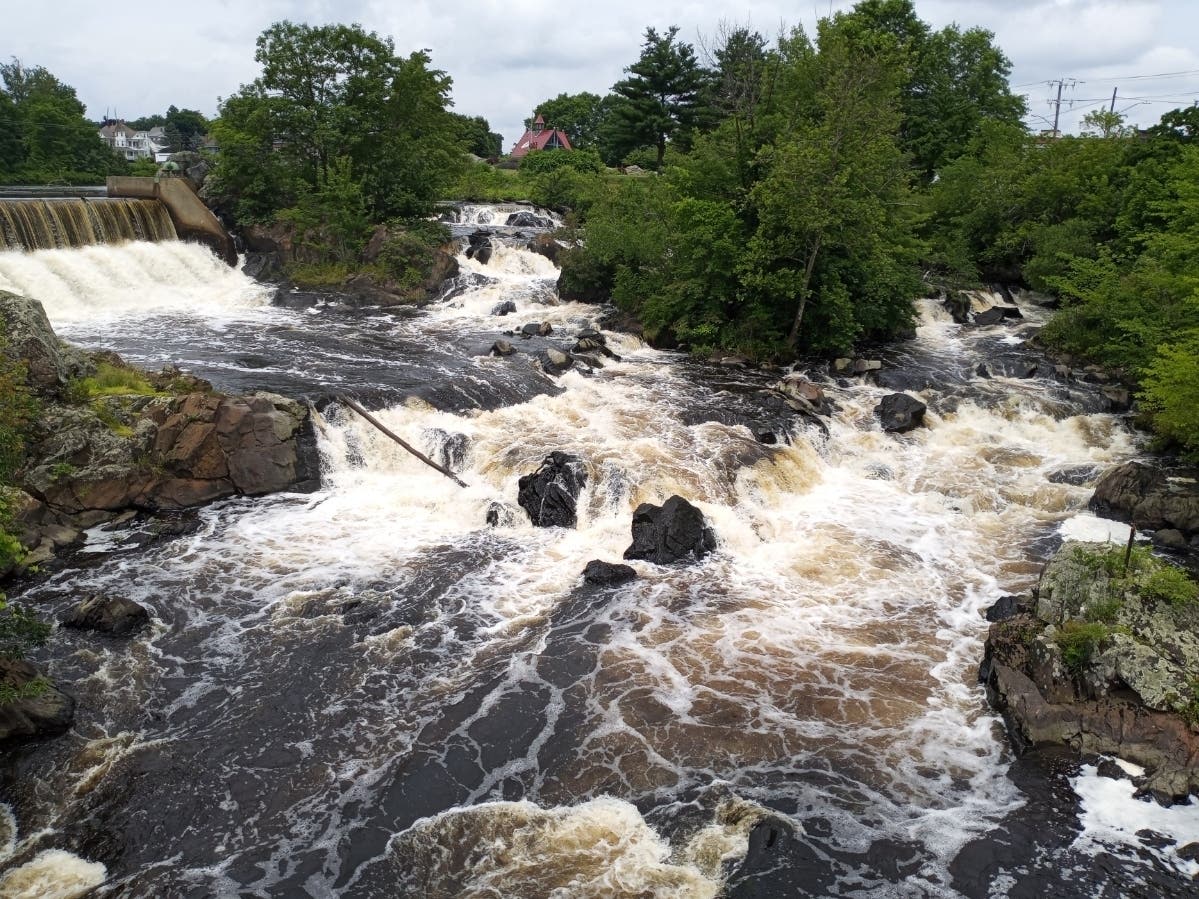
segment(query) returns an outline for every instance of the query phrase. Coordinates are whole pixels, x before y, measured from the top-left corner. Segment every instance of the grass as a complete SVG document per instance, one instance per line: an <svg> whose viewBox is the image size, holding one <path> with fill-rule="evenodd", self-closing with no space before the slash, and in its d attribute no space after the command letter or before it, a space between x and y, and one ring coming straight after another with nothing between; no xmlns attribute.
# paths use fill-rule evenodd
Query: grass
<svg viewBox="0 0 1199 899"><path fill-rule="evenodd" d="M72 400L85 401L110 396L154 396L162 394L147 379L143 373L135 369L117 366L104 362L97 364L95 373L91 376L73 382L70 389Z"/></svg>
<svg viewBox="0 0 1199 899"><path fill-rule="evenodd" d="M1183 570L1170 565L1163 565L1148 574L1142 581L1140 587L1142 596L1167 603L1173 606L1185 606L1196 602L1199 598L1199 586Z"/></svg>
<svg viewBox="0 0 1199 899"><path fill-rule="evenodd" d="M1109 638L1111 633L1106 624L1099 622L1087 622L1076 620L1069 620L1061 627L1054 638L1062 653L1063 665L1076 677L1080 676L1095 654Z"/></svg>

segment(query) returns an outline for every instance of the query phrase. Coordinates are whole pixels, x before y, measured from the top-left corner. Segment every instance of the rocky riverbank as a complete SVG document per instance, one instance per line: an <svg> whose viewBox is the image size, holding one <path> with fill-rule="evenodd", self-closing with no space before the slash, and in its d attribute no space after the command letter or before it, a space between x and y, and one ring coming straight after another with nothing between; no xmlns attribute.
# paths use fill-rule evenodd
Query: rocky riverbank
<svg viewBox="0 0 1199 899"><path fill-rule="evenodd" d="M120 517L161 516L230 496L314 489L319 485L319 466L308 408L272 393L230 397L213 391L209 384L169 368L156 374L136 370L111 353L87 353L57 340L39 302L0 291L0 328L3 352L24 369L26 386L37 413L22 435L25 457L5 492L6 528L18 538L25 555L0 573L2 579L52 567L59 556L81 545L84 530ZM40 676L31 665L13 661L0 672L0 683L18 693L18 699L0 705L0 740L58 732L69 725L74 701L51 684L36 692L23 689ZM157 530L166 535L178 524L173 519Z"/></svg>
<svg viewBox="0 0 1199 899"><path fill-rule="evenodd" d="M1081 753L1114 755L1148 769L1140 790L1164 802L1179 800L1199 790L1199 588L1187 574L1137 546L1125 565L1125 548L1104 544L1066 543L1048 563L1035 590L1030 595L1003 598L987 614L991 624L980 674L992 705L1004 715L1010 737L1018 750L1049 745L1067 746Z"/></svg>

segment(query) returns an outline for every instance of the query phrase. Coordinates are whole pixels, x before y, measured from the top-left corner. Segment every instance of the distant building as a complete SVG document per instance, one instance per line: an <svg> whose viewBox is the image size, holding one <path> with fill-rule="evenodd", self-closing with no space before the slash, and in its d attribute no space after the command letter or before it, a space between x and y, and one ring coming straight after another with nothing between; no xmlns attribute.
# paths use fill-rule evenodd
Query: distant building
<svg viewBox="0 0 1199 899"><path fill-rule="evenodd" d="M141 159L153 159L161 162L169 155L168 144L163 129L159 127L146 131L136 131L121 120L107 119L102 124L98 132L99 138L110 147L130 161Z"/></svg>
<svg viewBox="0 0 1199 899"><path fill-rule="evenodd" d="M538 115L533 124L516 143L511 152L511 157L520 158L533 150L543 150L556 149L573 150L566 132L554 129L547 129L543 116Z"/></svg>

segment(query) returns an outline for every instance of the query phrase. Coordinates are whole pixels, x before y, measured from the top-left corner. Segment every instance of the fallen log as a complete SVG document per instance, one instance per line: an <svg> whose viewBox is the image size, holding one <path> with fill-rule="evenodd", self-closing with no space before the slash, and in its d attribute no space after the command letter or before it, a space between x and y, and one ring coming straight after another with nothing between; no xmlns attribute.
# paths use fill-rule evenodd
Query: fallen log
<svg viewBox="0 0 1199 899"><path fill-rule="evenodd" d="M369 423L407 451L460 486L466 489L468 485L447 468L434 461L416 449L385 426L356 401L349 397L339 396L336 400L355 411Z"/></svg>

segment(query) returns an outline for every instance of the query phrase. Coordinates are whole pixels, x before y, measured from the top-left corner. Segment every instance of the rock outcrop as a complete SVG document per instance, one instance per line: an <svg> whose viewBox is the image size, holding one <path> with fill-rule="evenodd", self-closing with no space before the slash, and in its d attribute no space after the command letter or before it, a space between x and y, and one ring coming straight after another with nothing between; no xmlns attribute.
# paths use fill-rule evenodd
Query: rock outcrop
<svg viewBox="0 0 1199 899"><path fill-rule="evenodd" d="M1144 790L1165 802L1199 791L1199 592L1180 571L1138 549L1134 552L1128 573L1123 572L1124 547L1096 544L1066 544L1047 565L1033 596L1001 599L988 616L992 621L980 674L992 704L1004 715L1013 743L1020 749L1048 744L1069 746L1079 752L1113 754L1146 767L1150 774Z"/></svg>
<svg viewBox="0 0 1199 899"><path fill-rule="evenodd" d="M676 562L699 560L716 549L716 536L707 524L702 512L686 500L678 496L671 496L661 507L645 502L634 511L632 525L632 543L624 553L624 559L646 560L658 564L671 564Z"/></svg>
<svg viewBox="0 0 1199 899"><path fill-rule="evenodd" d="M0 334L4 335L6 345L5 352L25 362L27 384L38 395L60 397L72 380L89 373L91 366L82 352L61 342L51 327L41 303L0 289Z"/></svg>
<svg viewBox="0 0 1199 899"><path fill-rule="evenodd" d="M50 736L65 731L73 720L75 705L74 699L43 678L31 663L0 658L0 682L17 693L17 699L0 704L0 743L10 739ZM30 684L40 684L36 689L28 690Z"/></svg>
<svg viewBox="0 0 1199 899"><path fill-rule="evenodd" d="M540 527L575 527L577 523L577 499L587 481L587 475L584 463L579 457L561 452L554 452L546 457L536 472L520 477L518 484L518 503L525 510L533 524Z"/></svg>
<svg viewBox="0 0 1199 899"><path fill-rule="evenodd" d="M1199 549L1199 469L1180 469L1171 471L1134 461L1125 463L1106 472L1099 480L1089 507L1098 514L1134 524L1138 529L1157 531L1173 530L1178 532L1184 541Z"/></svg>

